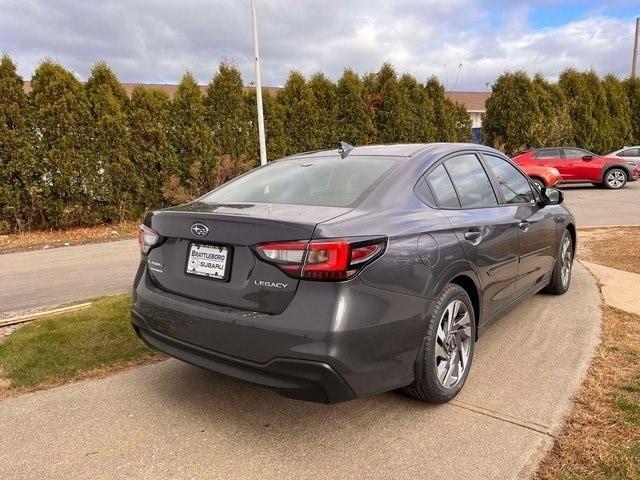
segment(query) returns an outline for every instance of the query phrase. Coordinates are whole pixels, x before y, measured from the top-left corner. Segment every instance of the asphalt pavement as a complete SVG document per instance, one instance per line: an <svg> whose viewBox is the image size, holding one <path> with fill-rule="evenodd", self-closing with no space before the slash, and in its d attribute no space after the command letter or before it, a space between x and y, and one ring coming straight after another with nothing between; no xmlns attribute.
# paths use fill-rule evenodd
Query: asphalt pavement
<svg viewBox="0 0 640 480"><path fill-rule="evenodd" d="M200 479L400 479L435 478L462 479L508 479L526 477L534 469L568 410L589 364L599 336L600 312L597 285L583 266L576 264L571 289L563 296L536 295L492 326L479 341L471 373L461 394L449 405L429 406L394 392L330 406L285 399L265 389L171 360L97 380L90 380L0 401L0 470L3 478L15 479Z"/></svg>
<svg viewBox="0 0 640 480"><path fill-rule="evenodd" d="M640 225L640 181L635 181L627 184L622 190L609 190L595 187L591 185L562 186L561 188L565 194L565 201L576 218L578 227L591 226L624 225Z"/></svg>
<svg viewBox="0 0 640 480"><path fill-rule="evenodd" d="M139 259L139 252L136 240L123 240L110 242L5 254L0 254L0 318L12 313L44 308L114 293L128 291L131 287Z"/></svg>

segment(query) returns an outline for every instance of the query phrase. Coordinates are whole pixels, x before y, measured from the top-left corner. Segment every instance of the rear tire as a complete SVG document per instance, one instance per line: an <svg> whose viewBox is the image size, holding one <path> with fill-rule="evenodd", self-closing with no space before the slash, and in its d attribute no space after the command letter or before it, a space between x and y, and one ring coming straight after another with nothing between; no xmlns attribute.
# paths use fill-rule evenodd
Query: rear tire
<svg viewBox="0 0 640 480"><path fill-rule="evenodd" d="M566 293L570 286L573 261L573 242L572 237L569 231L565 229L559 245L556 259L550 283L543 291L550 294L559 295Z"/></svg>
<svg viewBox="0 0 640 480"><path fill-rule="evenodd" d="M608 189L619 189L623 188L626 184L628 179L626 171L620 168L611 168L605 172L603 180L603 185Z"/></svg>
<svg viewBox="0 0 640 480"><path fill-rule="evenodd" d="M431 403L444 403L453 399L461 390L469 373L473 358L476 334L475 313L469 296L463 288L454 284L447 284L436 301L430 318L427 319L426 330L416 363L416 377L413 384L403 389L404 393L419 400Z"/></svg>

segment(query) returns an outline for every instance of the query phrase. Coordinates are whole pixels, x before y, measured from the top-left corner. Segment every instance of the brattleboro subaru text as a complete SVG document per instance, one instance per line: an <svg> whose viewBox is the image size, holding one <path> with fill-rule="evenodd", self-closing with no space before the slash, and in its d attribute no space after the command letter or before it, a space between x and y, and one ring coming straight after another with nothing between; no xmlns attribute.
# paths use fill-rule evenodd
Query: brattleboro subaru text
<svg viewBox="0 0 640 480"><path fill-rule="evenodd" d="M288 397L331 403L400 388L415 398L435 403L449 401L461 390L469 373L478 336L492 322L527 297L543 289L558 295L569 289L576 239L575 220L563 203L562 191L534 184L510 159L492 148L469 144L404 144L355 147L343 143L339 149L298 154L269 163L227 183L193 202L148 214L139 231L141 258L133 289L132 320L136 332L147 344L186 362L268 387Z"/></svg>

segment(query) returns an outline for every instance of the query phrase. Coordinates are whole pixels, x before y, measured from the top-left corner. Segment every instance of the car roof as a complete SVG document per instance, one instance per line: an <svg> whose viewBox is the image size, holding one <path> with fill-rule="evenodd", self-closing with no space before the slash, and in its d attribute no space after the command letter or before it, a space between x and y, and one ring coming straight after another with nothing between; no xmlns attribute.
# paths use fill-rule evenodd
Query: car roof
<svg viewBox="0 0 640 480"><path fill-rule="evenodd" d="M465 149L493 150L479 144L461 143L399 143L397 144L384 144L360 146L356 147L349 151L346 158L361 156L382 156L407 158L416 156L423 153L441 153L445 154L449 151L453 151ZM321 150L296 154L280 159L281 160L288 160L308 158L333 157L340 154L339 149L333 149L329 150Z"/></svg>

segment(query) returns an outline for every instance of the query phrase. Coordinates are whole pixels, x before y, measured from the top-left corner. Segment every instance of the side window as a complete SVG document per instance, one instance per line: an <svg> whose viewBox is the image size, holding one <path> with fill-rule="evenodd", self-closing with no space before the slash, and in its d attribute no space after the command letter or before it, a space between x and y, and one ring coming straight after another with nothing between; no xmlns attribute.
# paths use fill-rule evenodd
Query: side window
<svg viewBox="0 0 640 480"><path fill-rule="evenodd" d="M535 152L535 158L538 159L546 159L557 158L561 157L561 154L559 149L543 149L545 150L540 150Z"/></svg>
<svg viewBox="0 0 640 480"><path fill-rule="evenodd" d="M450 208L461 207L454 188L450 178L442 164L441 164L432 171L426 178L427 182L431 188L437 205L441 207Z"/></svg>
<svg viewBox="0 0 640 480"><path fill-rule="evenodd" d="M575 149L564 149L564 153L566 158L569 160L581 159L584 156L589 154L589 152L583 150Z"/></svg>
<svg viewBox="0 0 640 480"><path fill-rule="evenodd" d="M444 162L445 167L451 178L459 195L463 208L486 207L497 205L497 200L489 179L477 157L473 154L464 154L450 159Z"/></svg>
<svg viewBox="0 0 640 480"><path fill-rule="evenodd" d="M514 167L510 163L499 157L491 155L483 154L484 159L497 181L506 204L527 203L534 199L533 193L528 179L524 176Z"/></svg>
<svg viewBox="0 0 640 480"><path fill-rule="evenodd" d="M622 151L617 154L617 156L624 157L636 157L640 156L640 148L630 148L632 149L627 149Z"/></svg>

